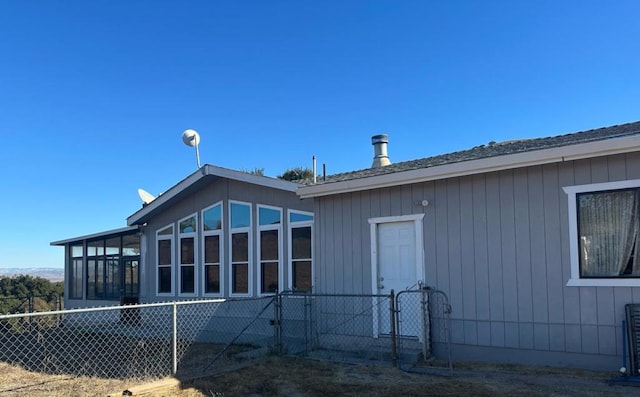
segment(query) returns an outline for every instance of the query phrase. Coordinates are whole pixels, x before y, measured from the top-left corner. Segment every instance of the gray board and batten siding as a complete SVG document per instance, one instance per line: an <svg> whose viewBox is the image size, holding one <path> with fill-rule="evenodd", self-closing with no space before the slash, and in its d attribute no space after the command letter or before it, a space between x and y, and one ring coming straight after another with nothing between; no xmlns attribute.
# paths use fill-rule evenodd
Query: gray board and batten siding
<svg viewBox="0 0 640 397"><path fill-rule="evenodd" d="M322 293L377 293L372 288L370 218L422 214L425 284L448 293L452 308L452 334L454 357L461 359L512 362L617 370L621 362L623 341L621 331L625 303L640 303L640 289L631 287L578 287L565 285L570 278L569 227L567 197L562 187L567 186L633 179L640 179L640 152L629 153L554 163L411 184L315 197L314 210L316 217L316 291ZM425 207L419 204L425 199L430 203Z"/></svg>
<svg viewBox="0 0 640 397"><path fill-rule="evenodd" d="M156 271L156 232L171 224L174 224L174 236L177 236L175 228L178 221L193 214L198 213L198 225L202 222L200 211L221 201L223 212L223 241L224 245L222 263L230 263L228 247L230 233L229 222L229 200L250 203L252 208L252 224L257 226L257 204L282 208L282 232L286 236L288 226L287 209L311 212L313 208L311 199L301 199L293 192L221 177L207 177L195 184L186 193L172 199L171 204L163 207L161 211L155 211L146 221L143 232L146 237L147 250L144 259L145 274L141 276L140 298L141 302L172 300L179 296L176 292L171 296L157 296L156 291L157 276ZM227 268L221 281L224 285L225 296L229 295L229 274ZM258 264L257 250L253 249L253 273L255 278ZM283 238L282 254L284 259L288 250L287 239ZM201 244L196 244L198 258L203 258L203 248ZM283 260L281 264L285 273L285 280L287 280L287 261ZM174 286L177 286L177 269L177 265L174 270ZM251 295L257 295L256 285L254 281ZM203 295L201 290L197 295Z"/></svg>

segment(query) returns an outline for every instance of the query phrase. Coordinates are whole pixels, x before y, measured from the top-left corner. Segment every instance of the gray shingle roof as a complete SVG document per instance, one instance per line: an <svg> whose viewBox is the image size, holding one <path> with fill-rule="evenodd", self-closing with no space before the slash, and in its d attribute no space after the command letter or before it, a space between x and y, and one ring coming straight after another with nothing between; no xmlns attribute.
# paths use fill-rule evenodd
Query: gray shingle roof
<svg viewBox="0 0 640 397"><path fill-rule="evenodd" d="M322 184L352 180L443 165L467 161L546 149L604 140L640 134L640 121L636 122L549 137L518 140L482 145L466 150L414 160L395 163L385 167L375 168L370 168L327 176L325 180L318 178L317 184Z"/></svg>

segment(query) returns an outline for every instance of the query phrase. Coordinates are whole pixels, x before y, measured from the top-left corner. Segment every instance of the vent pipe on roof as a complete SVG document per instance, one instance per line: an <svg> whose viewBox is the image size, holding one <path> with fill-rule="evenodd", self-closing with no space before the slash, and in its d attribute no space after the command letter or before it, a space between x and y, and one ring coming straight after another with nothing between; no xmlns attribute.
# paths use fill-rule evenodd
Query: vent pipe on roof
<svg viewBox="0 0 640 397"><path fill-rule="evenodd" d="M316 157L314 154L312 157L312 165L313 179L313 183L316 184L317 182L317 166Z"/></svg>
<svg viewBox="0 0 640 397"><path fill-rule="evenodd" d="M371 140L374 147L374 156L373 161L372 168L375 168L387 166L391 164L390 160L387 153L388 135L386 134L381 134L372 136Z"/></svg>

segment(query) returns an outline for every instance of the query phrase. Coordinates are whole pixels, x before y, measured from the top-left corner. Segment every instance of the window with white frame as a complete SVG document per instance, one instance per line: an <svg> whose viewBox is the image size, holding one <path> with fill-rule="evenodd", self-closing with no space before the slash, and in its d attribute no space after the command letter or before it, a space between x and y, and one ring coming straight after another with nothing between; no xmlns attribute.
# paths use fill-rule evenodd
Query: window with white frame
<svg viewBox="0 0 640 397"><path fill-rule="evenodd" d="M173 224L158 231L156 235L157 247L157 295L168 295L173 293L173 270L174 264L173 260L174 256L173 251L173 237L174 231Z"/></svg>
<svg viewBox="0 0 640 397"><path fill-rule="evenodd" d="M234 201L229 201L230 227L230 248L231 266L230 276L231 294L242 295L250 295L251 275L251 204Z"/></svg>
<svg viewBox="0 0 640 397"><path fill-rule="evenodd" d="M202 228L204 257L203 288L204 294L220 294L223 292L221 288L222 273L222 240L223 222L222 204L219 203L202 211Z"/></svg>
<svg viewBox="0 0 640 397"><path fill-rule="evenodd" d="M282 244L281 238L282 210L278 208L258 205L258 227L259 277L259 294L275 293L279 292L280 278L280 248Z"/></svg>
<svg viewBox="0 0 640 397"><path fill-rule="evenodd" d="M312 238L313 214L305 212L289 211L289 249L290 253L289 274L289 287L295 291L310 292L312 288L313 267Z"/></svg>
<svg viewBox="0 0 640 397"><path fill-rule="evenodd" d="M600 285L604 286L627 285L640 285L640 181L636 180L567 187L564 188L569 200L571 271L572 278L567 285Z"/></svg>
<svg viewBox="0 0 640 397"><path fill-rule="evenodd" d="M194 214L178 222L179 228L179 262L180 266L179 275L179 294L184 295L191 295L196 294L196 273L195 269L196 257L196 246L197 216Z"/></svg>
<svg viewBox="0 0 640 397"><path fill-rule="evenodd" d="M82 244L70 246L70 262L68 292L70 299L82 299L83 295L82 282L83 284L83 266L84 248Z"/></svg>

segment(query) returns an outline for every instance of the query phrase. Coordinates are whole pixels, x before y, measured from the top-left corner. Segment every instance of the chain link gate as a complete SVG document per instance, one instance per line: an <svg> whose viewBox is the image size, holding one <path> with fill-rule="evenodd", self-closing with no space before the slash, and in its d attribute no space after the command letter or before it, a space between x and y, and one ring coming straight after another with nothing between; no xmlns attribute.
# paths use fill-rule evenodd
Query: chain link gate
<svg viewBox="0 0 640 397"><path fill-rule="evenodd" d="M285 292L278 295L276 307L276 339L275 344L279 352L285 354L312 354L324 358L339 360L348 360L352 358L379 359L394 359L395 340L393 333L389 331L393 312L392 306L393 300L392 295L321 294L310 294ZM384 321L384 327L379 326Z"/></svg>
<svg viewBox="0 0 640 397"><path fill-rule="evenodd" d="M442 291L418 283L418 289L400 291L396 296L396 313L397 351L403 366L412 365L428 368L445 368L451 375L453 370L451 354L451 308L447 295Z"/></svg>

